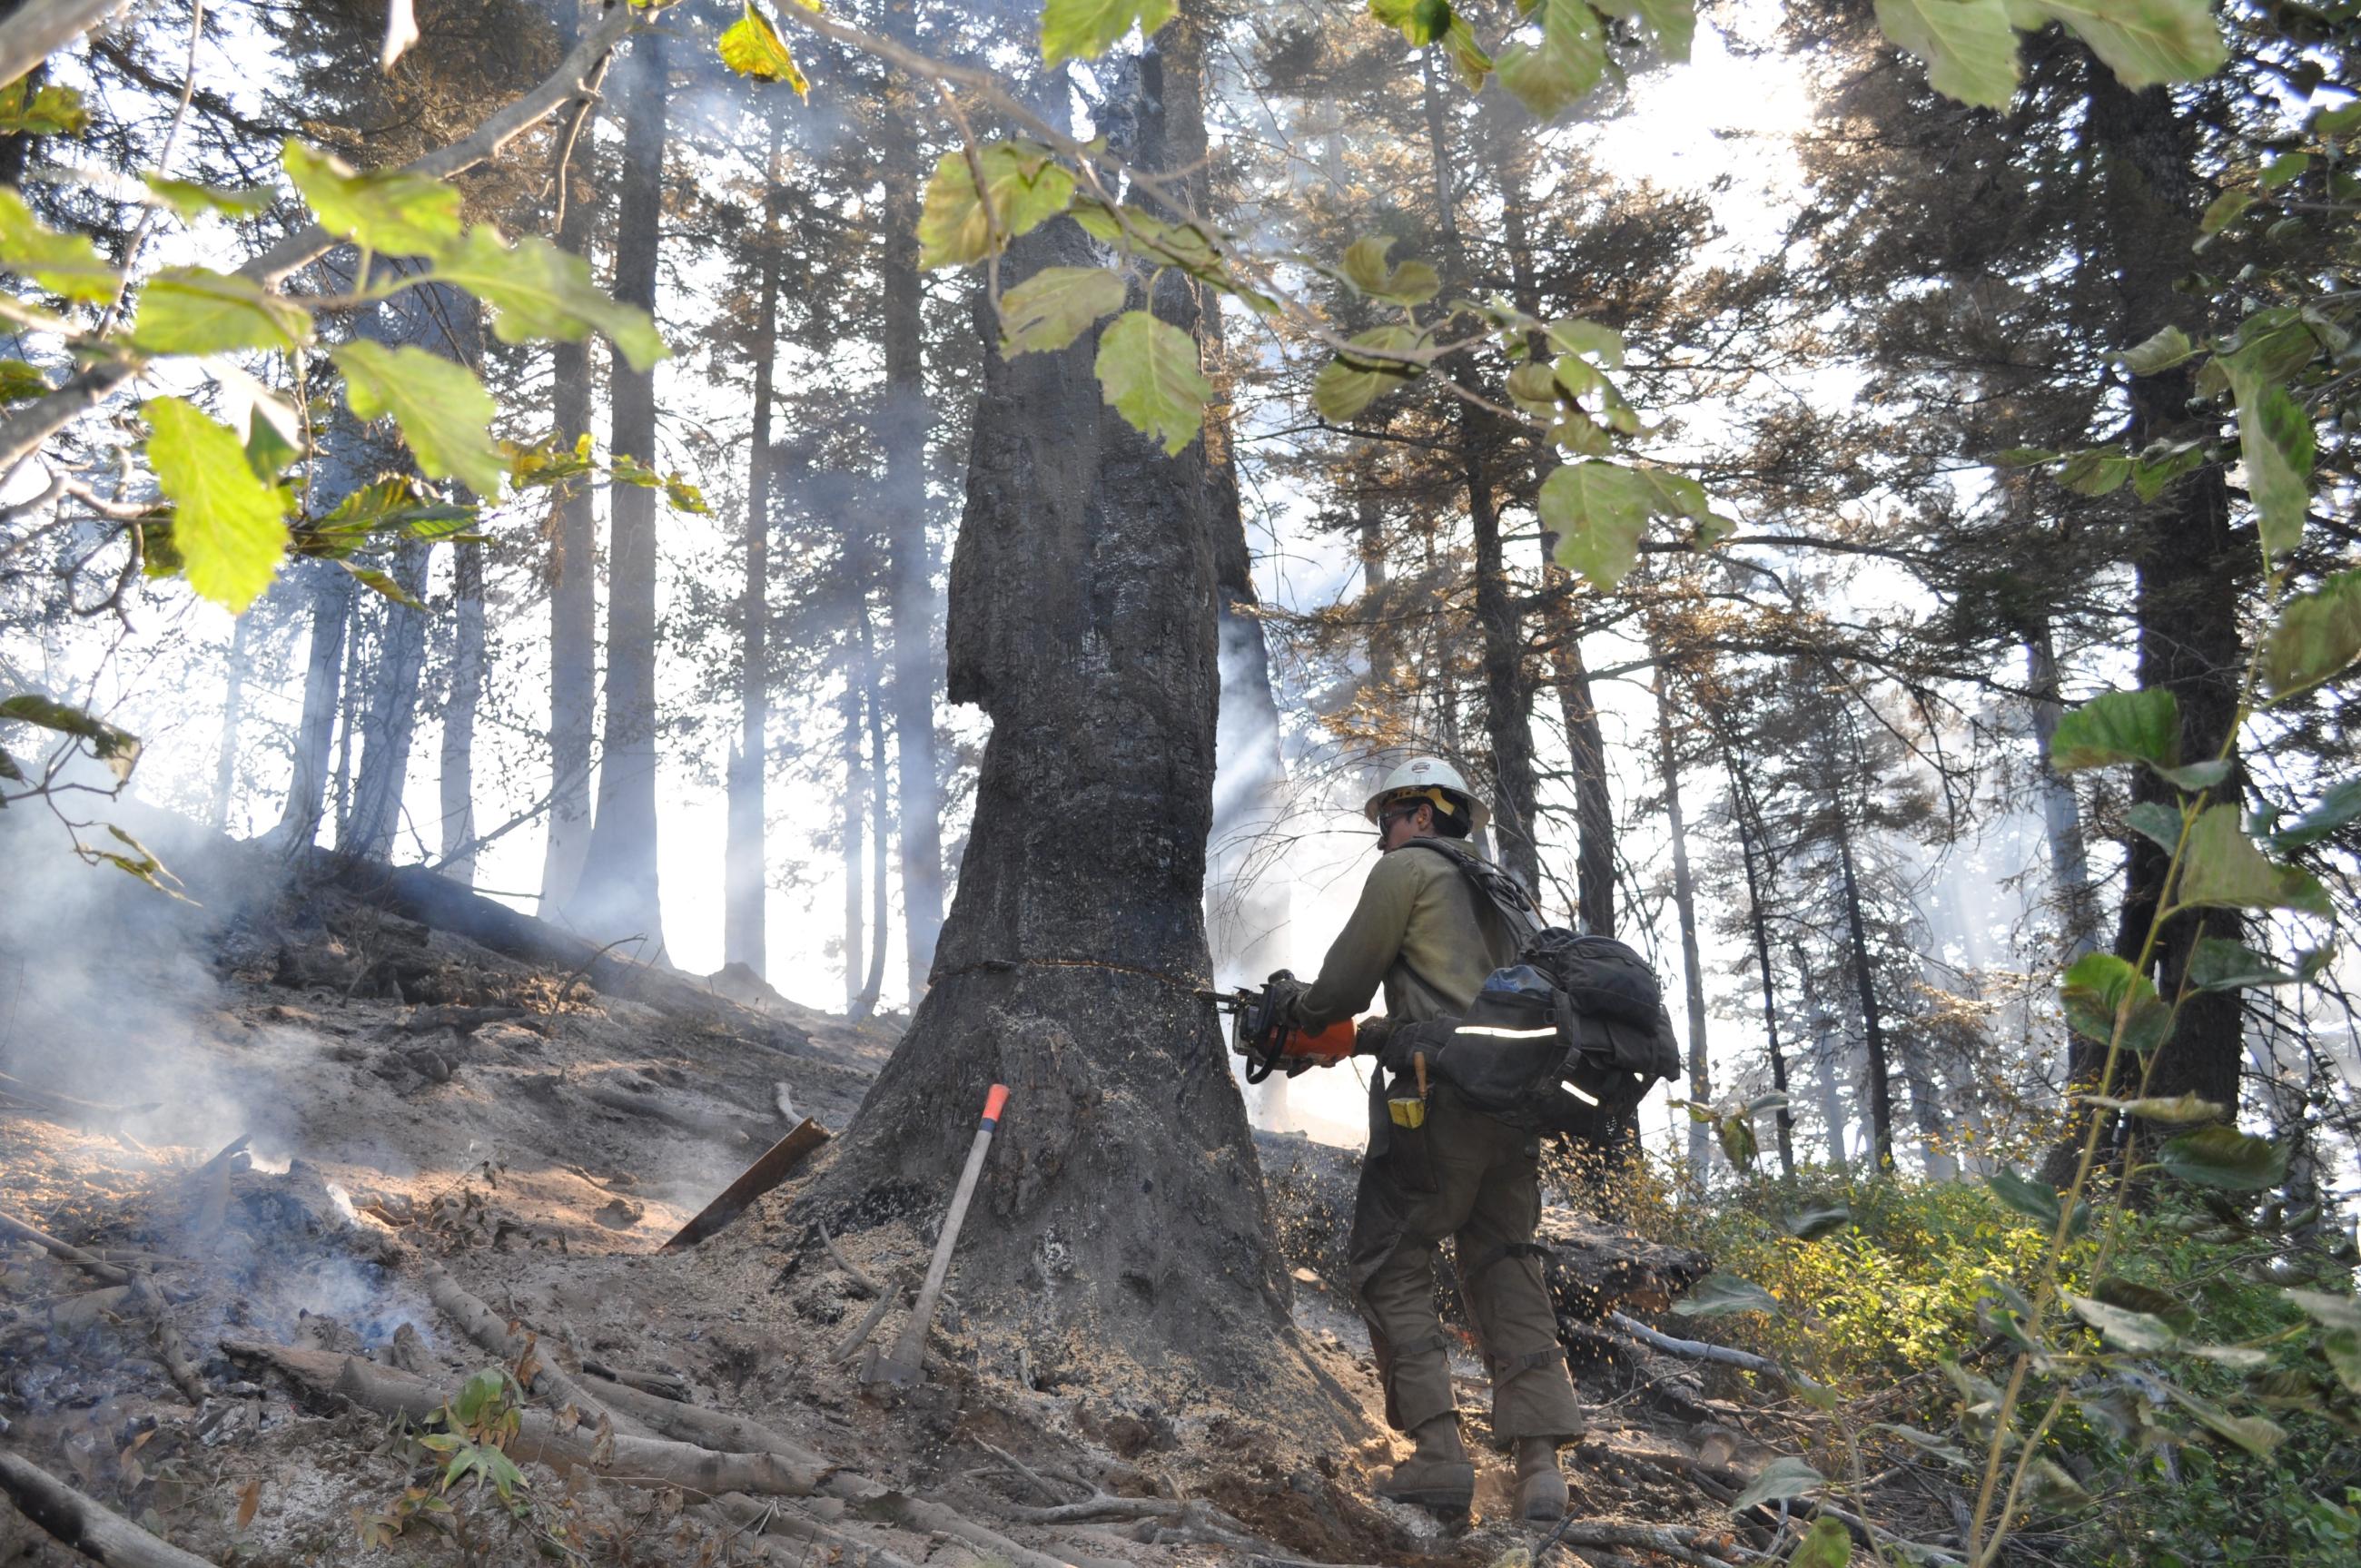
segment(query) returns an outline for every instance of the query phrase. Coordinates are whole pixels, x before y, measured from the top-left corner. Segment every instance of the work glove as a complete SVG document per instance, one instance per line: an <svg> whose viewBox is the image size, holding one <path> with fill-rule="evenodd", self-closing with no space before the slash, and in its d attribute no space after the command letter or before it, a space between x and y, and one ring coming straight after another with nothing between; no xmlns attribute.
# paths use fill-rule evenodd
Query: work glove
<svg viewBox="0 0 2361 1568"><path fill-rule="evenodd" d="M1407 1024L1392 1029L1379 1056L1379 1065L1390 1075L1406 1076L1413 1074L1413 1057L1424 1053L1431 1080L1435 1075L1444 1049L1450 1037L1453 1022L1446 1020L1440 1023Z"/></svg>
<svg viewBox="0 0 2361 1568"><path fill-rule="evenodd" d="M1269 1017L1290 1025L1300 1027L1299 1003L1309 988L1288 970L1282 969L1273 972L1265 981L1265 991L1270 1001Z"/></svg>

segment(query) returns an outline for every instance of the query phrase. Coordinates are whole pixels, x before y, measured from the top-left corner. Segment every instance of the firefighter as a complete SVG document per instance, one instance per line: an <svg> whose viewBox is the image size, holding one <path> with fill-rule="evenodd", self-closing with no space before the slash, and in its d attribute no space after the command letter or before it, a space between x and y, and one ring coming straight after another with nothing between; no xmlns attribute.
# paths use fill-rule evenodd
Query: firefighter
<svg viewBox="0 0 2361 1568"><path fill-rule="evenodd" d="M1434 1305L1436 1248L1452 1239L1460 1291L1477 1332L1493 1388L1493 1440L1515 1457L1519 1514L1535 1521L1563 1518L1568 1493L1556 1452L1584 1430L1533 1240L1541 1212L1537 1136L1464 1104L1448 1083L1435 1080L1417 1100L1403 1101L1412 1064L1383 1055L1372 1081L1371 1138L1360 1177L1350 1243L1350 1278L1385 1387L1389 1422L1411 1435L1416 1449L1378 1488L1380 1495L1452 1517L1468 1511L1475 1473L1459 1431L1443 1324ZM1450 856L1476 856L1467 840L1484 828L1489 811L1456 771L1437 758L1417 756L1392 771L1364 808L1379 830L1380 859L1315 979L1288 1003L1295 1025L1312 1033L1361 1012L1382 983L1388 1024L1396 1025L1464 1014L1492 970L1517 962L1519 938ZM1405 1118L1389 1102L1421 1107Z"/></svg>

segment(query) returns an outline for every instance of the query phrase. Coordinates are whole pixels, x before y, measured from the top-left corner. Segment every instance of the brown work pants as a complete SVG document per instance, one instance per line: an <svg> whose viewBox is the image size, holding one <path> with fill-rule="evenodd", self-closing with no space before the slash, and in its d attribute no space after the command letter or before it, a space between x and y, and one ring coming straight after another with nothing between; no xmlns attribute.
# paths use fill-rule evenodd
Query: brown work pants
<svg viewBox="0 0 2361 1568"><path fill-rule="evenodd" d="M1387 1419L1398 1430L1411 1431L1438 1416L1455 1412L1444 1329L1435 1305L1436 1248L1446 1236L1454 1241L1460 1292L1487 1361L1493 1391L1493 1438L1503 1447L1525 1436L1571 1439L1584 1429L1541 1266L1532 1249L1540 1215L1537 1139L1520 1129L1466 1106L1448 1085L1437 1084L1427 1105L1422 1169L1415 1136L1389 1126L1386 1149L1364 1162L1350 1245L1351 1279L1387 1395Z"/></svg>

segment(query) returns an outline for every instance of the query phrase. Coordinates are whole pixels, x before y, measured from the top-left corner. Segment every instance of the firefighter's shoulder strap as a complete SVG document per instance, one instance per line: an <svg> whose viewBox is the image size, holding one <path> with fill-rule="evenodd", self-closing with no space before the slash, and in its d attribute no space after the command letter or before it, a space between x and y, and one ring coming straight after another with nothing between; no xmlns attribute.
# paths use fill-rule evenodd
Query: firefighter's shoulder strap
<svg viewBox="0 0 2361 1568"><path fill-rule="evenodd" d="M1546 927L1529 893L1514 878L1453 841L1433 837L1411 839L1398 848L1424 848L1449 859L1478 894L1499 913L1509 932L1521 948Z"/></svg>

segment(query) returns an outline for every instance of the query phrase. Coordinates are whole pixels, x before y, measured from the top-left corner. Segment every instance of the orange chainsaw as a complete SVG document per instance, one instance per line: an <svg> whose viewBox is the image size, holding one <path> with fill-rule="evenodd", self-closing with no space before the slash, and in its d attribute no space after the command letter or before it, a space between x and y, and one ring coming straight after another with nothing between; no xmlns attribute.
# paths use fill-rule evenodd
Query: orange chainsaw
<svg viewBox="0 0 2361 1568"><path fill-rule="evenodd" d="M1233 1019L1232 1052L1246 1058L1245 1080L1250 1084L1259 1084L1278 1069L1291 1078L1310 1068L1332 1066L1353 1055L1356 1032L1353 1019L1343 1019L1315 1033L1307 1032L1289 1021L1290 1004L1304 989L1289 970L1276 971L1263 987L1221 992L1202 989L1196 993Z"/></svg>

